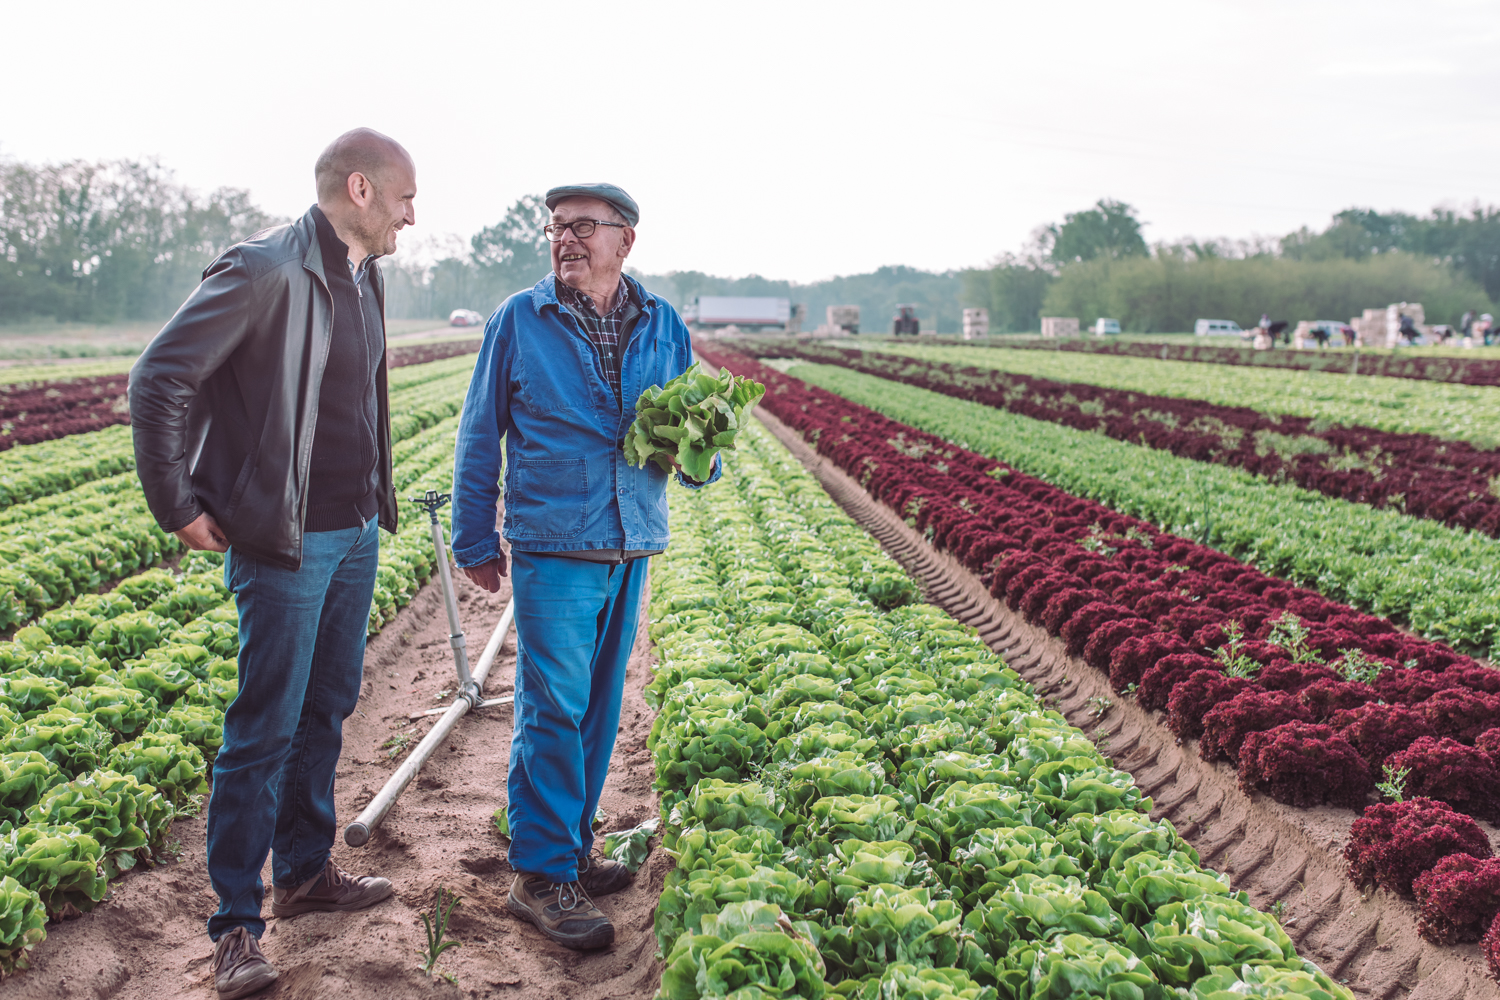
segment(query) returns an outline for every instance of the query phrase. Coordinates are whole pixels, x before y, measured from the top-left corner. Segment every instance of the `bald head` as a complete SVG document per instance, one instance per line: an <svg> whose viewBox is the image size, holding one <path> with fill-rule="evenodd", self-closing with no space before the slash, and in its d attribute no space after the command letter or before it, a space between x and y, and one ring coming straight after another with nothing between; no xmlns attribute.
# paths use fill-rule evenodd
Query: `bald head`
<svg viewBox="0 0 1500 1000"><path fill-rule="evenodd" d="M378 187L384 184L392 168L412 167L412 159L405 149L396 141L372 129L358 127L339 136L321 153L315 165L315 174L319 203L337 200L347 185L349 176L354 173L361 174Z"/></svg>
<svg viewBox="0 0 1500 1000"><path fill-rule="evenodd" d="M398 142L369 128L357 128L338 137L320 155L315 166L319 206L339 236L350 248L351 260L358 261L369 255L383 255L395 252L397 232L415 222L413 203L416 193L415 167L412 158Z"/></svg>

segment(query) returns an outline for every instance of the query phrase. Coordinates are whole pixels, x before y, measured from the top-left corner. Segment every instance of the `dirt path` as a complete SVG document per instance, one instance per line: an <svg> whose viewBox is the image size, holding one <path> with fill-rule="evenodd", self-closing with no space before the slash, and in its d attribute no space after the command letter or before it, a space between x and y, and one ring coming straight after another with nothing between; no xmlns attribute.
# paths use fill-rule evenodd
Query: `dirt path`
<svg viewBox="0 0 1500 1000"><path fill-rule="evenodd" d="M350 871L386 875L396 883L397 897L357 914L311 914L270 922L262 947L282 974L280 982L257 997L291 1000L322 998L509 997L543 1000L650 998L660 978L650 920L671 858L657 850L638 874L634 886L599 902L617 925L615 947L582 956L549 943L529 924L520 923L503 909L511 875L492 815L503 803L512 721L509 705L466 717L418 776L365 848L335 844L334 857ZM203 923L217 906L204 865L204 818L179 820L172 834L182 847L178 861L119 880L107 902L81 918L49 926L49 938L35 951L32 971L0 983L0 1000L115 998L119 1000L212 1000L211 947ZM365 688L357 712L344 726L345 743L337 775L338 816L344 824L378 791L397 764L381 746L400 732L419 740L433 720L412 724L409 713L452 702L437 692L452 687L454 675L440 590L434 581L371 642L365 660ZM643 630L629 665L620 733L602 804L610 829L631 827L657 811L651 759L644 745L653 717L640 692L649 679L650 649ZM416 958L426 940L419 914L431 910L438 885L462 895L450 933L464 944L441 957L436 970L453 974L456 983L420 974ZM459 575L461 615L471 651L483 649L509 597L508 580L500 595L487 595ZM490 697L512 690L516 639L511 631L485 689Z"/></svg>

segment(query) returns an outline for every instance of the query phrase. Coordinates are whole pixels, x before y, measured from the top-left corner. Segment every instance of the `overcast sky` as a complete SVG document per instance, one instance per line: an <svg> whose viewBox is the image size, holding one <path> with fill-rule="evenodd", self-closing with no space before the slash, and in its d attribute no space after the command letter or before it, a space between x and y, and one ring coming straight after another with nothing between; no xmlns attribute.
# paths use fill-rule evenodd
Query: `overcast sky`
<svg viewBox="0 0 1500 1000"><path fill-rule="evenodd" d="M246 187L267 210L298 215L313 201L311 166L322 146L345 128L366 124L402 140L418 161L417 237L469 237L523 195L581 179L609 179L631 192L643 208L634 265L648 272L682 269L811 280L899 263L934 269L973 266L1021 245L1033 228L1108 195L1138 207L1150 240L1283 233L1352 205L1423 212L1439 204L1500 203L1500 4L1475 0L1296 2L834 2L752 3L340 2L9 4L5 14L7 99L0 114L0 154L31 161L156 156L194 188Z"/></svg>

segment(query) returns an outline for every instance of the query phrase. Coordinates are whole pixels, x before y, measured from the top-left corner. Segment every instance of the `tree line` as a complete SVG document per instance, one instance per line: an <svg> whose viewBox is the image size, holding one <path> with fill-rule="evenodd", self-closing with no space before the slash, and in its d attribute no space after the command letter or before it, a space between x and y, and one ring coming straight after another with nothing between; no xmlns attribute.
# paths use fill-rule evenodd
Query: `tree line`
<svg viewBox="0 0 1500 1000"><path fill-rule="evenodd" d="M1023 251L999 255L989 267L963 272L964 302L990 309L992 332L1037 331L1041 315L1076 316L1086 324L1099 317L1116 318L1129 333L1190 331L1197 318L1233 319L1248 327L1264 313L1278 320L1320 319L1345 321L1365 310L1398 301L1422 302L1427 322L1457 324L1464 311L1495 312L1500 296L1500 208L1438 209L1426 216L1351 209L1336 214L1327 228L1317 233L1305 227L1279 238L1253 240L1184 241L1147 246L1135 208L1106 198L1087 210L1066 215L1063 222L1037 228Z"/></svg>
<svg viewBox="0 0 1500 1000"><path fill-rule="evenodd" d="M1465 310L1495 312L1500 296L1500 207L1434 211L1424 216L1356 209L1340 212L1322 232L1303 228L1275 239L1146 244L1135 208L1104 198L1093 206L1036 229L1020 252L1001 254L988 267L938 273L902 266L804 284L761 277L723 278L691 270L637 277L679 308L701 295L770 295L806 305L808 329L822 322L828 305L859 305L865 332L887 331L897 303L915 303L924 328L955 333L963 306L986 307L993 332L1035 331L1042 315L1116 318L1131 332L1188 331L1197 317L1228 318L1250 326L1264 311L1279 319L1343 319L1393 301L1421 301L1428 321L1455 323ZM40 318L80 322L163 319L171 314L199 280L201 270L224 248L280 220L256 207L245 190L222 188L203 196L181 184L156 161L123 160L34 165L0 158L0 323ZM459 307L487 314L508 296L549 273L548 214L540 194L516 200L499 222L420 263L403 254L385 263L388 314L395 318L442 318Z"/></svg>
<svg viewBox="0 0 1500 1000"><path fill-rule="evenodd" d="M86 322L163 318L170 315L198 282L201 271L222 249L278 221L252 204L248 191L225 187L201 197L179 183L158 162L126 160L35 165L0 159L0 322L39 318Z"/></svg>

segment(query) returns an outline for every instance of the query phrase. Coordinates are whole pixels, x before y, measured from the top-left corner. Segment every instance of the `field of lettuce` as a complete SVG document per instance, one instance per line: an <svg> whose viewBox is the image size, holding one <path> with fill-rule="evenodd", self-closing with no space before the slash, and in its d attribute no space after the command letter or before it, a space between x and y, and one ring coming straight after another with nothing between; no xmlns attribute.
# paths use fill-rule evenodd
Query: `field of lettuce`
<svg viewBox="0 0 1500 1000"><path fill-rule="evenodd" d="M702 356L768 383L763 407L988 586L995 598L1057 638L1059 645L1104 675L1116 694L1157 715L1161 739L1194 745L1200 760L1236 770L1241 794L1299 808L1348 809L1339 842L1353 883L1388 891L1428 940L1442 946L1479 940L1500 910L1500 861L1492 860L1491 825L1500 813L1500 675L1492 667L1497 602L1495 540L1486 534L1334 497L1213 460L1182 457L1150 438L1127 444L1106 419L1078 426L1081 374L1063 389L996 381L940 348L922 348L922 364L891 363L886 344L868 352L748 340L699 346ZM1164 374L1154 397L1136 398L1139 410L1175 392ZM1499 925L1482 942L1493 966L1500 957ZM1319 427L1308 433L1373 433L1373 429ZM1012 352L991 351L990 369L1005 367ZM1132 399L1096 393L1122 412ZM775 360L776 369L752 361L745 349Z"/></svg>
<svg viewBox="0 0 1500 1000"><path fill-rule="evenodd" d="M212 553L181 554L176 539L160 531L147 511L134 476L128 426L11 448L0 455L0 625L10 637L0 650L0 977L25 967L27 952L44 939L46 920L96 907L118 875L161 854L174 817L201 809L209 766L222 740L223 710L237 691L238 618L222 580L222 557ZM471 355L392 369L390 383L396 485L402 493L449 486L458 413L474 359ZM426 520L406 517L399 536L383 539L369 631L378 631L431 575L433 554Z"/></svg>
<svg viewBox="0 0 1500 1000"><path fill-rule="evenodd" d="M653 568L650 630L662 662L650 690L660 711L652 735L666 846L677 859L655 914L665 966L659 995L668 1000L844 997L976 1000L995 997L1226 998L1246 995L1333 998L1353 995L1301 958L1275 917L1253 908L1165 822L1150 819L1151 800L965 626L917 598L904 574L770 435L752 427L718 489L673 496L674 543Z"/></svg>
<svg viewBox="0 0 1500 1000"><path fill-rule="evenodd" d="M662 1000L977 1000L1500 997L1482 968L1500 969L1500 862L1492 848L1500 801L1500 537L1500 455L1486 446L1493 387L1309 371L1292 373L1141 357L880 344L866 350L747 338L698 344L701 360L766 383L761 411L909 528L914 544L952 558L998 612L1030 624L1062 671L1096 674L1105 694L1085 717L1060 713L1062 681L1032 673L1031 650L989 645L912 578L759 421L744 429L714 488L670 491L673 543L653 564L647 626L657 662L647 690L661 845L674 861L653 913ZM97 907L128 870L164 860L172 818L199 810L236 681L237 628L218 557L184 553L152 523L134 478L131 445L107 376L97 385L13 387L12 447L0 446L0 979L22 969L52 920ZM1278 901L1301 876L1254 884L1207 846L1208 819L1173 826L1178 806L1091 736L1115 699L1147 714L1150 743L1191 748L1193 767L1229 775L1228 794L1335 828L1336 880L1378 901L1385 922L1309 962L1307 928L1339 914L1289 915ZM390 374L399 495L449 486L457 418L474 358L413 356ZM425 519L405 517L399 537L383 539L371 634L408 603L434 570ZM1425 940L1422 959L1372 982L1367 959L1398 935ZM1468 963L1482 986L1427 986Z"/></svg>

